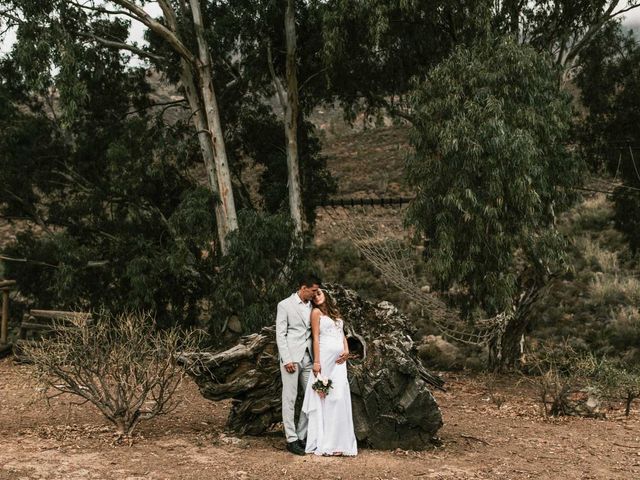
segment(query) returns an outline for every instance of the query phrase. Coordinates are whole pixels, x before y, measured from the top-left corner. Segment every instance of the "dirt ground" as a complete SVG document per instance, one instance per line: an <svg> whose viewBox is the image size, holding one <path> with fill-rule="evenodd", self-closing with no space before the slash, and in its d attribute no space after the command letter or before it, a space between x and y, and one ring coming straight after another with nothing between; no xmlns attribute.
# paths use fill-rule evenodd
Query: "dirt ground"
<svg viewBox="0 0 640 480"><path fill-rule="evenodd" d="M179 393L183 401L174 414L142 424L133 446L114 446L111 430L90 405L73 405L73 399L58 397L47 406L29 375L30 366L15 365L9 358L0 361L0 480L43 479L426 479L639 479L640 474L640 413L636 407L628 420L617 410L608 412L606 420L571 418L545 420L536 404L531 389L513 378L501 379L497 384L488 377L446 374L448 392L435 394L443 410L445 424L440 433L443 446L427 451L376 451L362 448L357 458L297 457L286 452L281 434L276 432L269 436L237 438L223 430L229 402L210 402L201 397L193 383L186 380Z"/></svg>

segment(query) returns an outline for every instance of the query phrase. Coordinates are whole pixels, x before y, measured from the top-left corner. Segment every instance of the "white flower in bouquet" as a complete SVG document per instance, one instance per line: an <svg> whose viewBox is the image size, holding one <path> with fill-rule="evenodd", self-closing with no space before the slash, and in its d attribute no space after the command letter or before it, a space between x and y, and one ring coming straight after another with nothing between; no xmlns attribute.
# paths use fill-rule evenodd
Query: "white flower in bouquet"
<svg viewBox="0 0 640 480"><path fill-rule="evenodd" d="M332 380L328 378L323 376L319 373L316 377L316 379L312 385L312 388L319 393L323 395L327 395L332 387L333 388L332 384Z"/></svg>

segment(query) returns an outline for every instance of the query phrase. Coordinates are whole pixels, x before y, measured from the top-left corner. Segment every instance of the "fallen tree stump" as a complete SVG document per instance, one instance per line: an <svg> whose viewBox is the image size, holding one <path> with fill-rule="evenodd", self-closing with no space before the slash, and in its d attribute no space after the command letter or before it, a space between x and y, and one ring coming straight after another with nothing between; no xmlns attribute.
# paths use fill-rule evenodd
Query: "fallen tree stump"
<svg viewBox="0 0 640 480"><path fill-rule="evenodd" d="M417 356L411 336L414 330L406 318L389 301L375 305L362 299L353 291L331 284L327 289L335 299L342 313L350 349L356 358L350 359L348 367L356 437L361 445L382 449L422 449L428 447L442 424L441 412L429 388L442 388L444 381L426 370ZM265 327L258 333L242 337L237 345L224 351L184 353L181 358L198 385L203 396L211 400L233 399L227 427L238 433L260 435L281 421L281 383L274 327Z"/></svg>

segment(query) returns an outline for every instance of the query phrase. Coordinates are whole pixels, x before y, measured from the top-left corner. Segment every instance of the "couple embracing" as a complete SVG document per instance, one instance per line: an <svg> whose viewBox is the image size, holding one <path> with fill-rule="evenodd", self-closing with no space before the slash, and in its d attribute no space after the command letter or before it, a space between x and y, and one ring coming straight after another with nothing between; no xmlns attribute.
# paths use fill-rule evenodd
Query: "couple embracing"
<svg viewBox="0 0 640 480"><path fill-rule="evenodd" d="M282 381L282 413L288 451L298 455L313 453L317 455L338 455L353 456L357 454L357 444L354 432L346 362L349 354L348 346L339 312L329 294L321 289L321 280L313 275L305 275L300 279L297 292L280 302L277 307L276 334ZM305 393L297 427L295 423L295 405L299 389Z"/></svg>

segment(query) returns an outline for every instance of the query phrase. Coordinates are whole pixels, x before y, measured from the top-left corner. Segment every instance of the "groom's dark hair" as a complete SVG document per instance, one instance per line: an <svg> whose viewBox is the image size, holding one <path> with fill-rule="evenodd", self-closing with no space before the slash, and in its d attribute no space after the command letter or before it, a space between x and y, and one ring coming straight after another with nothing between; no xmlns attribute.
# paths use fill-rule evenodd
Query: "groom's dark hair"
<svg viewBox="0 0 640 480"><path fill-rule="evenodd" d="M317 274L310 272L308 272L303 274L299 277L298 284L299 288L301 286L311 287L315 284L316 285L321 286L321 280Z"/></svg>

